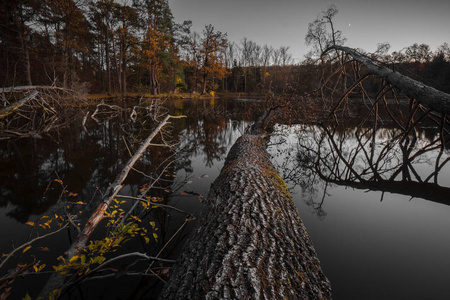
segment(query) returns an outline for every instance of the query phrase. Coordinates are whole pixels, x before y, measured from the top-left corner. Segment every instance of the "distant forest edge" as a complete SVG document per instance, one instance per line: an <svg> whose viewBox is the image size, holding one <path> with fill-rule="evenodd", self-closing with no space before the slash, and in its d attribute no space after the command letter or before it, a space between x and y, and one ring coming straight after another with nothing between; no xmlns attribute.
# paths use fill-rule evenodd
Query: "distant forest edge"
<svg viewBox="0 0 450 300"><path fill-rule="evenodd" d="M133 0L131 4L116 0L95 1L79 0L4 0L0 6L0 83L2 87L25 85L53 85L91 93L126 94L130 92L158 94L162 93L195 92L205 94L217 92L300 94L319 88L323 72L320 57L321 51L331 44L345 44L345 39L332 25L332 19L337 13L337 9L332 5L309 24L305 41L312 49L302 62L294 62L287 46L277 48L267 45L260 45L245 37L237 42L228 41L227 34L215 29L213 25L206 25L201 34L191 30L192 22L175 23L167 0ZM389 53L389 43L379 43L377 51L370 54L359 51L400 72L445 92L450 93L450 46L445 42L433 52L427 44L414 44L398 52ZM367 89L379 90L374 80L374 86Z"/></svg>

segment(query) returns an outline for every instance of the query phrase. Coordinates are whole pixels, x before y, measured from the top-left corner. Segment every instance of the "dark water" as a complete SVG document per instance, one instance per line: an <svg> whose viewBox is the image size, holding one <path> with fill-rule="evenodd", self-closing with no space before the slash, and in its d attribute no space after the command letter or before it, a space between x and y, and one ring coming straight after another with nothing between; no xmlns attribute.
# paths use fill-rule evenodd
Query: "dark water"
<svg viewBox="0 0 450 300"><path fill-rule="evenodd" d="M335 299L450 299L450 259L448 255L450 251L450 194L445 190L436 196L411 198L407 193L394 193L395 189L388 191L373 191L324 182L313 171L300 168L305 144L314 147L315 136L320 135L320 128L313 126L279 126L268 149L275 164L291 188L291 192L302 219L314 243L325 273L330 279ZM140 140L148 135L154 126L149 122L135 126L129 119L129 113L124 112L111 119L102 119L99 123L89 119L84 130L81 126L82 114L79 122L41 139L23 139L0 142L0 253L7 253L28 239L31 229L25 222L36 222L40 215L48 215L70 202L83 201L89 204L80 208L86 210L86 216L97 204L101 194L121 170L129 156L124 139L131 151L137 148ZM182 151L175 154L176 162L168 167L171 174L154 193L172 205L197 217L205 207L203 203L212 182L218 175L229 148L250 123L253 101L216 100L179 100L165 103L172 115L185 114L187 118L173 119L169 137ZM162 286L161 280L128 278L123 276L102 281L98 280L84 284L83 289L71 292L71 299L150 299L156 297ZM160 235L158 242L139 249L153 255L168 241L182 224L186 216L175 212L158 212L149 217L157 221ZM42 259L49 265L67 248L75 233L63 232L37 245L28 252ZM33 275L15 281L11 299L21 299L27 292L34 298L45 280L45 275ZM140 167L146 174L157 172L173 153L164 148L155 147L145 157ZM435 169L433 161L440 151L429 151L413 162L415 171L424 178ZM164 257L175 258L195 221L181 231L164 251ZM126 181L125 194L136 195L146 180L140 174L132 174ZM450 187L450 169L445 165L439 172L439 187ZM343 146L353 149L355 142L350 133L340 133L344 138ZM389 135L390 128L379 132L380 139ZM62 184L54 179L60 180L69 192L61 196ZM397 156L389 155L389 163L393 163ZM442 155L441 161L448 157L447 149ZM38 249L45 246L51 250L45 252ZM428 139L422 134L420 141ZM406 191L415 189L407 186Z"/></svg>

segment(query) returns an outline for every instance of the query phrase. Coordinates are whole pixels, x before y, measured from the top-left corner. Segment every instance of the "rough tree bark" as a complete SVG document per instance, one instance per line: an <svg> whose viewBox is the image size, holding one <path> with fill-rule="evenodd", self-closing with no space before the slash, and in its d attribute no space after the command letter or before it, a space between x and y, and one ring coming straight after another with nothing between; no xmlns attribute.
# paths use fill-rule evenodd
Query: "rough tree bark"
<svg viewBox="0 0 450 300"><path fill-rule="evenodd" d="M346 52L354 58L358 62L362 64L367 68L369 73L381 77L393 86L401 90L409 97L416 99L421 104L438 112L450 114L450 94L445 93L412 79L397 72L395 72L386 67L378 65L370 58L359 53L355 50L348 47L334 45L330 47L323 52L322 56L329 51L334 49Z"/></svg>
<svg viewBox="0 0 450 300"><path fill-rule="evenodd" d="M248 133L239 138L230 151L219 176L212 185L207 201L211 206L189 240L182 253L178 263L160 296L161 299L323 299L331 298L330 283L320 268L320 264L312 243L303 225L287 187L272 164L266 151L266 142L257 122Z"/></svg>

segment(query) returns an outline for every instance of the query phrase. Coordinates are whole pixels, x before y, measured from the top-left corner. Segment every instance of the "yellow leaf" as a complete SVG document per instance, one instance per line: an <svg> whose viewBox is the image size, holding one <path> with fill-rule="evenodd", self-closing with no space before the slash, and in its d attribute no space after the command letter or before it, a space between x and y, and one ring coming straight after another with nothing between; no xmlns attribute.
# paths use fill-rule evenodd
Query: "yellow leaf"
<svg viewBox="0 0 450 300"><path fill-rule="evenodd" d="M32 246L28 246L23 250L23 254L24 253L30 249L31 247Z"/></svg>
<svg viewBox="0 0 450 300"><path fill-rule="evenodd" d="M45 224L44 222L44 226L48 227L49 229L50 227L50 225L49 225L52 221L52 219L48 220Z"/></svg>
<svg viewBox="0 0 450 300"><path fill-rule="evenodd" d="M66 263L66 261L64 257L62 256L60 256L56 259L61 260L62 260L65 265Z"/></svg>
<svg viewBox="0 0 450 300"><path fill-rule="evenodd" d="M153 236L157 242L158 237L159 236L155 233L153 233Z"/></svg>
<svg viewBox="0 0 450 300"><path fill-rule="evenodd" d="M156 224L154 221L151 221L150 224L152 227L153 228L155 228Z"/></svg>
<svg viewBox="0 0 450 300"><path fill-rule="evenodd" d="M49 295L49 300L54 300L58 298L59 298L61 290L60 289L56 289L52 291Z"/></svg>
<svg viewBox="0 0 450 300"><path fill-rule="evenodd" d="M141 222L141 218L140 220L139 218L135 216L131 216L131 218L132 218L138 222Z"/></svg>
<svg viewBox="0 0 450 300"><path fill-rule="evenodd" d="M29 294L27 293L22 300L31 300L31 298Z"/></svg>
<svg viewBox="0 0 450 300"><path fill-rule="evenodd" d="M147 237L144 237L146 243L147 245L150 241L151 240Z"/></svg>
<svg viewBox="0 0 450 300"><path fill-rule="evenodd" d="M52 266L55 271L59 271L64 267L60 265L58 266Z"/></svg>
<svg viewBox="0 0 450 300"><path fill-rule="evenodd" d="M77 202L75 203L77 204L84 205L87 204L81 201L79 201Z"/></svg>
<svg viewBox="0 0 450 300"><path fill-rule="evenodd" d="M77 193L75 193L69 192L69 195L67 196L71 197L75 197L79 194Z"/></svg>
<svg viewBox="0 0 450 300"><path fill-rule="evenodd" d="M34 226L34 222L29 221L29 222L24 223L27 225Z"/></svg>

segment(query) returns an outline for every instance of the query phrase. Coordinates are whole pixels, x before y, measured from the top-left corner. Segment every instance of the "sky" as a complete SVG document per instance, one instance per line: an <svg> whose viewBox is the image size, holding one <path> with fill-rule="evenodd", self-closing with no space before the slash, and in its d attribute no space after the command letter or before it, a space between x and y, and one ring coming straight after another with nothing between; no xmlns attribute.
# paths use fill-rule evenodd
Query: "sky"
<svg viewBox="0 0 450 300"><path fill-rule="evenodd" d="M378 43L387 42L391 45L389 52L398 51L415 43L427 43L434 52L439 45L445 42L450 43L450 0L273 0L168 0L177 24L190 19L193 23L193 30L201 33L205 25L212 24L216 30L227 33L229 40L238 43L245 37L261 45L266 44L275 48L288 45L295 62L301 61L310 48L306 46L304 40L309 23L316 19L321 11L325 11L330 4L334 4L339 12L334 18L335 27L340 30L347 39L346 46L362 49L371 52L376 50Z"/></svg>

